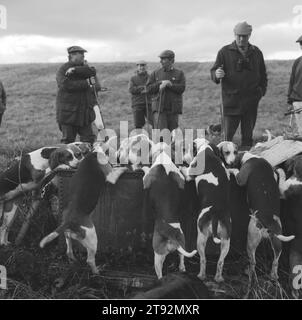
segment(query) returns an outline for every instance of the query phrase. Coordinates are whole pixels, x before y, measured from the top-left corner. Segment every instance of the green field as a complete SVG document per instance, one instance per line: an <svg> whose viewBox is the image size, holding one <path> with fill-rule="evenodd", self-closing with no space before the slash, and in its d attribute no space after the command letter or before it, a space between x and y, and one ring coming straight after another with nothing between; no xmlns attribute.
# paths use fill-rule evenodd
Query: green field
<svg viewBox="0 0 302 320"><path fill-rule="evenodd" d="M60 64L19 64L17 65L0 65L0 78L4 83L8 96L7 108L0 131L0 165L5 164L5 160L21 150L28 150L59 142L60 134L55 119L55 105L56 89L55 74ZM212 63L185 62L176 64L186 73L187 86L184 96L184 112L180 123L182 128L204 128L209 124L219 122L220 88L211 81L209 70ZM135 70L135 64L129 63L96 63L95 66L102 85L109 88L108 92L101 94L102 108L107 128L118 129L120 120L130 120L129 130L133 124L130 103L130 96L128 92L128 82ZM268 61L267 65L269 82L267 95L261 102L255 134L256 138L261 136L264 129L271 129L274 134L280 134L288 124L288 119L283 117L283 113L287 109L286 96L292 61ZM149 70L151 71L158 67L158 63L149 63Z"/></svg>

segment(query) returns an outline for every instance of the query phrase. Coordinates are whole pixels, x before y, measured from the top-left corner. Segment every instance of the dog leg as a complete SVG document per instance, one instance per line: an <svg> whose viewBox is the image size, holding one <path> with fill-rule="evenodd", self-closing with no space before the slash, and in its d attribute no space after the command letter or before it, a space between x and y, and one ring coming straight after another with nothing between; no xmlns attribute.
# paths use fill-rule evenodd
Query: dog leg
<svg viewBox="0 0 302 320"><path fill-rule="evenodd" d="M247 253L249 258L250 264L248 269L248 273L250 282L252 281L252 278L255 274L256 259L255 256L256 250L261 241L262 237L261 230L257 227L256 223L256 219L252 218L251 217L248 228L247 249Z"/></svg>
<svg viewBox="0 0 302 320"><path fill-rule="evenodd" d="M197 248L200 258L200 271L197 277L202 280L204 280L206 277L206 260L205 251L206 245L209 235L209 224L208 226L203 228L203 231L200 230L198 226Z"/></svg>
<svg viewBox="0 0 302 320"><path fill-rule="evenodd" d="M179 257L180 261L179 266L179 271L182 272L186 272L186 270L184 262L184 255L179 253Z"/></svg>
<svg viewBox="0 0 302 320"><path fill-rule="evenodd" d="M225 237L221 238L220 256L217 264L217 268L215 277L215 281L219 283L224 281L224 279L222 275L225 257L226 257L229 251L230 245L230 238L226 239Z"/></svg>
<svg viewBox="0 0 302 320"><path fill-rule="evenodd" d="M72 245L72 241L70 237L66 234L65 233L65 237L67 248L67 249L66 253L68 257L71 261L76 261L76 259L74 255Z"/></svg>
<svg viewBox="0 0 302 320"><path fill-rule="evenodd" d="M15 215L17 210L17 206L15 203L11 202L6 202L4 206L3 223L1 227L0 228L0 245L8 245L10 244L8 240L8 238L9 230L14 220Z"/></svg>
<svg viewBox="0 0 302 320"><path fill-rule="evenodd" d="M159 254L154 251L154 265L156 274L159 280L160 279L162 278L162 272L163 264L165 260L166 256L166 254Z"/></svg>
<svg viewBox="0 0 302 320"><path fill-rule="evenodd" d="M99 273L99 269L96 265L95 261L95 257L97 250L97 236L96 232L95 227L89 228L81 226L81 228L85 230L85 238L78 241L87 249L87 263L91 268L91 269L94 274L98 274Z"/></svg>
<svg viewBox="0 0 302 320"><path fill-rule="evenodd" d="M278 280L278 264L280 256L282 252L282 244L280 240L274 236L272 236L270 237L270 241L273 251L274 255L274 259L272 265L271 273L270 275L273 280Z"/></svg>

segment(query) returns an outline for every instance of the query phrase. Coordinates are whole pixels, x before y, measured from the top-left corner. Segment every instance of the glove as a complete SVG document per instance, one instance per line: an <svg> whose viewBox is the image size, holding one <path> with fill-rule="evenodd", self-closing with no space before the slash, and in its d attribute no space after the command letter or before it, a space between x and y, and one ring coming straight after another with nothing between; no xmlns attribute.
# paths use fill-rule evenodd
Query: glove
<svg viewBox="0 0 302 320"><path fill-rule="evenodd" d="M166 86L167 86L171 87L172 85L171 81L169 80L163 80L161 83L159 88L161 92Z"/></svg>
<svg viewBox="0 0 302 320"><path fill-rule="evenodd" d="M74 69L76 68L72 67L70 68L66 71L65 75L68 76L74 72L76 70Z"/></svg>

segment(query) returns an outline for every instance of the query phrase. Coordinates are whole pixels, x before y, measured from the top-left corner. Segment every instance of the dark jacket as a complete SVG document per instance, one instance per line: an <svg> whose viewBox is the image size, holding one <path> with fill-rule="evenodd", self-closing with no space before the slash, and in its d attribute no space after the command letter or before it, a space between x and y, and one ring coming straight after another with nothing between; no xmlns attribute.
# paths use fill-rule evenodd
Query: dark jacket
<svg viewBox="0 0 302 320"><path fill-rule="evenodd" d="M292 104L293 102L298 101L302 101L302 56L295 60L295 61L293 65L291 74L288 92L288 103Z"/></svg>
<svg viewBox="0 0 302 320"><path fill-rule="evenodd" d="M95 102L92 89L87 80L88 78L96 75L95 69L86 65L78 66L71 62L67 62L61 66L57 73L56 77L58 88L56 103L57 113L57 120L59 124L66 124L83 127L91 123L95 119L95 115L93 109ZM75 72L68 76L65 75L66 71L72 67L76 68Z"/></svg>
<svg viewBox="0 0 302 320"><path fill-rule="evenodd" d="M150 95L148 93L146 98L146 93L142 93L145 87L149 77L149 75L147 72L143 73L140 73L136 72L136 75L132 76L129 83L129 91L131 94L131 98L132 108L144 106L145 108L147 100L149 105L151 103Z"/></svg>
<svg viewBox="0 0 302 320"><path fill-rule="evenodd" d="M160 110L165 112L169 112L177 114L181 114L183 107L183 100L182 95L185 90L186 82L185 77L183 71L177 69L173 67L170 71L166 71L162 68L154 71L151 75L147 83L147 89L149 93L153 95L152 98L152 111L159 111L159 101L161 100ZM170 80L172 83L172 87L167 87L162 91L160 99L159 88L162 80Z"/></svg>
<svg viewBox="0 0 302 320"><path fill-rule="evenodd" d="M4 113L4 112L6 109L6 92L4 88L3 84L0 80L0 114Z"/></svg>
<svg viewBox="0 0 302 320"><path fill-rule="evenodd" d="M245 59L242 55L235 42L222 48L218 53L215 63L211 69L211 74L212 80L219 85L220 81L215 77L215 71L222 66L226 74L222 81L222 98L224 109L224 113L227 115L239 115L251 108L257 108L260 100L266 93L267 85L267 77L265 64L262 52L255 45L249 45Z"/></svg>

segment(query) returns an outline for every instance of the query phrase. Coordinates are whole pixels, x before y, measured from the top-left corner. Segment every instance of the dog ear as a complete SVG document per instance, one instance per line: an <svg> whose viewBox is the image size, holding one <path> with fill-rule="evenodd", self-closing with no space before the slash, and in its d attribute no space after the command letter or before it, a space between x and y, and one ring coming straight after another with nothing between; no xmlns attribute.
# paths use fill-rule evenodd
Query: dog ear
<svg viewBox="0 0 302 320"><path fill-rule="evenodd" d="M154 180L155 182L155 177L152 173L150 168L146 166L142 167L142 169L144 172L145 173L143 179L143 189L147 189L150 188L151 185Z"/></svg>
<svg viewBox="0 0 302 320"><path fill-rule="evenodd" d="M217 146L218 150L218 156L224 161L225 161L222 149L225 142L226 141L224 141L220 142Z"/></svg>
<svg viewBox="0 0 302 320"><path fill-rule="evenodd" d="M219 149L215 144L211 143L209 143L209 145L212 149L215 155L219 158L221 157L221 153Z"/></svg>
<svg viewBox="0 0 302 320"><path fill-rule="evenodd" d="M298 155L298 156L294 158L293 172L296 177L301 181L302 179L302 156L300 155Z"/></svg>
<svg viewBox="0 0 302 320"><path fill-rule="evenodd" d="M53 170L58 166L61 164L62 153L63 152L55 150L57 151L52 152L49 159L49 165L51 170Z"/></svg>
<svg viewBox="0 0 302 320"><path fill-rule="evenodd" d="M59 148L53 147L49 147L51 148L43 148L41 151L41 157L45 159L49 159L51 155L54 151L58 149Z"/></svg>
<svg viewBox="0 0 302 320"><path fill-rule="evenodd" d="M79 149L80 149L83 156L86 156L88 153L92 151L92 147L90 143L85 143L87 142L83 143L82 143L78 145Z"/></svg>

